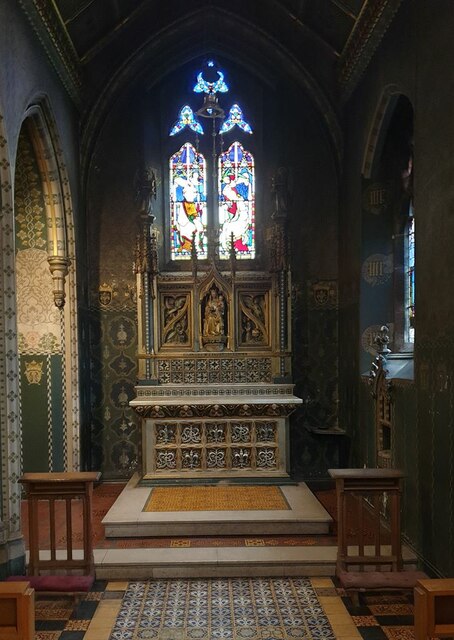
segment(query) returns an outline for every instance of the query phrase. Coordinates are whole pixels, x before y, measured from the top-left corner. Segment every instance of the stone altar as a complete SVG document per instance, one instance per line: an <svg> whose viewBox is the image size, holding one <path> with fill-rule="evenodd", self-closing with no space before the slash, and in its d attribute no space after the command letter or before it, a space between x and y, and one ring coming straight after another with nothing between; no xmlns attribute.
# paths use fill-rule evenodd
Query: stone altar
<svg viewBox="0 0 454 640"><path fill-rule="evenodd" d="M154 217L149 211L142 213L142 228L137 240L134 265L137 282L139 379L135 398L129 403L142 418L142 480L165 479L274 478L288 477L288 418L301 400L294 395L291 380L291 276L288 264L285 216L276 214L266 233L269 251L268 260L237 260L232 236L229 260L220 260L215 241L208 260L198 261L195 238L192 243L191 258L160 271Z"/></svg>

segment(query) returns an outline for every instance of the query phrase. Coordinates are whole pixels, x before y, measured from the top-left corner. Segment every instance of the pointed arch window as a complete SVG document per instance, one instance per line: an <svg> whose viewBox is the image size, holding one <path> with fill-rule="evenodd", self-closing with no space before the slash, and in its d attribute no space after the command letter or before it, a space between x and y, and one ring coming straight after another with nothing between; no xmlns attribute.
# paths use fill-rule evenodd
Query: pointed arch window
<svg viewBox="0 0 454 640"><path fill-rule="evenodd" d="M255 258L255 189L254 160L252 154L244 149L240 142L235 141L226 152L220 154L218 162L219 227L219 245L220 257L227 259L229 255L230 246L232 242L238 258Z"/></svg>
<svg viewBox="0 0 454 640"><path fill-rule="evenodd" d="M193 90L197 94L204 94L203 106L196 110L186 103L179 111L178 118L169 131L169 137L185 135L187 141L169 158L169 196L170 252L172 260L190 259L195 253L199 259L205 259L217 253L220 259L229 259L233 247L237 258L253 260L256 256L255 229L255 166L253 154L242 145L241 136L251 136L253 131L239 104L233 104L226 115L219 103L218 94L230 91L222 72L213 61L208 61L203 71L198 74ZM199 149L200 137L208 126L209 138L204 144L208 147L211 140L212 148L207 161ZM223 136L233 130L237 132L238 139L231 143L227 151L223 150ZM189 142L189 137L193 137L195 142Z"/></svg>
<svg viewBox="0 0 454 640"><path fill-rule="evenodd" d="M185 143L178 152L171 156L169 165L170 181L171 259L190 259L193 241L195 241L197 253L200 257L206 257L207 251L207 215L206 162L204 157L191 143Z"/></svg>
<svg viewBox="0 0 454 640"><path fill-rule="evenodd" d="M408 343L414 343L415 339L415 248L415 223L412 204L410 202L408 221L406 226L405 241L405 308L404 312L405 320L405 341Z"/></svg>

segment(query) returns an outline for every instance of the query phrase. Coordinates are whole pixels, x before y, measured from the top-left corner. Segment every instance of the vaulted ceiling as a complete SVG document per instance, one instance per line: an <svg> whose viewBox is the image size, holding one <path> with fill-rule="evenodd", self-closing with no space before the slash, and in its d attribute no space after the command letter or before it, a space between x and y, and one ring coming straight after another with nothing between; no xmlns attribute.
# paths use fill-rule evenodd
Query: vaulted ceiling
<svg viewBox="0 0 454 640"><path fill-rule="evenodd" d="M152 17L154 20L149 22L150 35L155 29L155 19L170 7L177 10L173 12L176 17L196 8L198 3L158 2L154 0L56 0L56 4L63 23L81 60L87 62L115 40L121 38L126 26ZM367 0L264 0L260 2L248 0L235 7L231 4L223 3L225 9L235 9L242 17L256 22L265 20L267 13L272 20L275 29L279 29L285 21L293 23L295 29L308 30L329 49L334 57L340 56Z"/></svg>
<svg viewBox="0 0 454 640"><path fill-rule="evenodd" d="M402 0L231 0L227 3L222 0L52 0L19 0L68 91L76 103L89 100L96 101L96 95L102 92L107 79L142 55L147 48L166 56L177 58L179 50L188 52L189 42L203 53L221 43L224 51L237 48L243 57L255 57L264 65L279 51L284 51L288 59L303 67L309 78L333 101L338 96L345 100L352 91L399 6Z"/></svg>

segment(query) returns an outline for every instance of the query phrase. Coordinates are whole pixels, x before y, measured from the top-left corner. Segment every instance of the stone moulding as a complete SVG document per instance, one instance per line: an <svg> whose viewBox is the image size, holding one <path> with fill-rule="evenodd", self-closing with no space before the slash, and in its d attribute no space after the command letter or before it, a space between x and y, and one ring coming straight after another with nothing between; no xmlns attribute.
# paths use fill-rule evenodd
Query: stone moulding
<svg viewBox="0 0 454 640"><path fill-rule="evenodd" d="M152 405L133 405L133 409L143 418L203 418L264 416L283 417L287 417L295 410L297 403L293 402L278 402L280 403L241 404L237 403L231 404L189 404L167 405L156 404Z"/></svg>
<svg viewBox="0 0 454 640"><path fill-rule="evenodd" d="M19 0L19 4L30 22L41 44L69 95L76 105L81 106L80 89L82 85L82 78L79 57L53 3L42 0Z"/></svg>
<svg viewBox="0 0 454 640"><path fill-rule="evenodd" d="M403 0L368 0L364 5L344 48L338 63L338 80L342 90L343 102L347 101L372 58L374 53L392 21L400 5Z"/></svg>
<svg viewBox="0 0 454 640"><path fill-rule="evenodd" d="M294 385L273 385L262 387L245 387L238 384L227 389L223 384L219 388L201 387L198 385L192 389L186 385L182 388L174 387L175 388L151 387L143 389L139 387L136 390L138 398L157 398L161 399L172 397L202 397L235 396L273 396L277 395L282 396L293 394Z"/></svg>

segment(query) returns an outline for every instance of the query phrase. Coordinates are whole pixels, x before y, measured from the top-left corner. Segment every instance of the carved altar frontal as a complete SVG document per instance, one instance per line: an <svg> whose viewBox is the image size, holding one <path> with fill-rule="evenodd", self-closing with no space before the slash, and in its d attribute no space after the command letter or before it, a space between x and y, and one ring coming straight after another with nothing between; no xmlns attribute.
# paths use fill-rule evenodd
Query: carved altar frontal
<svg viewBox="0 0 454 640"><path fill-rule="evenodd" d="M287 477L287 417L301 400L292 395L293 385L257 385L239 384L227 389L222 385L192 386L182 388L176 385L164 385L157 387L137 387L137 399L130 403L143 419L144 479L160 477L238 477Z"/></svg>

